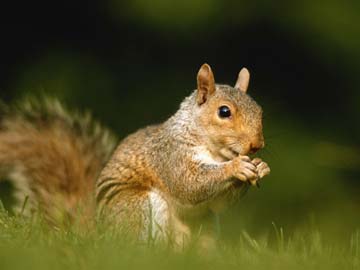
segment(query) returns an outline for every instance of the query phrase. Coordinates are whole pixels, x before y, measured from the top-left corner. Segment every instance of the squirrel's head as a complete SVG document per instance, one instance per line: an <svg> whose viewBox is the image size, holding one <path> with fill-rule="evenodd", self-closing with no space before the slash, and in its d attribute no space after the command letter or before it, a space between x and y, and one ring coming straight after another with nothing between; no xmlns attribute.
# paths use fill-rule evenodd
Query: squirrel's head
<svg viewBox="0 0 360 270"><path fill-rule="evenodd" d="M246 68L240 70L237 81L234 87L216 84L212 70L208 64L203 64L200 69L197 75L197 90L195 91L196 101L196 122L201 128L202 132L208 140L208 147L211 152L226 159L231 159L238 155L247 155L255 152L264 147L264 140L262 130L262 108L246 93L249 85L250 74Z"/></svg>

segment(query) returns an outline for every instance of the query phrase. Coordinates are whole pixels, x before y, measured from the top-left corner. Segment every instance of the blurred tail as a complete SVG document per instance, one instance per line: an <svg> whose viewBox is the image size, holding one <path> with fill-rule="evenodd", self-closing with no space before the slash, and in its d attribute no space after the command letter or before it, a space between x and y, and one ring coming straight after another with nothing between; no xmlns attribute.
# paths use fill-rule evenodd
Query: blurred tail
<svg viewBox="0 0 360 270"><path fill-rule="evenodd" d="M92 215L95 209L94 196L94 189L96 178L110 156L116 144L115 137L108 131L92 120L89 114L80 114L76 112L69 112L55 99L43 99L39 100L27 100L16 106L10 107L1 104L0 115L0 180L7 180L13 184L15 203L12 208L15 212L22 211L26 214L39 210L43 213L47 220L56 224L62 221L77 218L80 209L82 216Z"/></svg>

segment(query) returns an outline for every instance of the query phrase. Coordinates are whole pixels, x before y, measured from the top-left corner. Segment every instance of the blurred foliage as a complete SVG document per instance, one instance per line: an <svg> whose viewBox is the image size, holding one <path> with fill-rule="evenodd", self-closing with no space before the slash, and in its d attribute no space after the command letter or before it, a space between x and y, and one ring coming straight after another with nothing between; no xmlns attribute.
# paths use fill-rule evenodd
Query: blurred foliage
<svg viewBox="0 0 360 270"><path fill-rule="evenodd" d="M272 221L290 232L303 231L314 227L320 230L325 239L349 239L351 233L360 227L360 150L360 26L360 1L319 0L269 1L200 0L192 1L141 0L125 1L118 0L100 1L79 1L70 3L31 2L28 6L9 6L2 9L0 29L3 35L0 47L0 97L9 102L27 95L48 94L57 96L73 107L92 110L97 118L111 127L122 137L142 126L163 121L175 111L182 99L194 89L196 72L203 62L208 62L214 69L216 81L233 84L240 68L247 65L253 75L249 93L264 107L266 148L260 155L270 164L273 173L265 178L259 190L252 189L238 205L222 215L224 239L237 239L243 230L260 237L273 230Z"/></svg>

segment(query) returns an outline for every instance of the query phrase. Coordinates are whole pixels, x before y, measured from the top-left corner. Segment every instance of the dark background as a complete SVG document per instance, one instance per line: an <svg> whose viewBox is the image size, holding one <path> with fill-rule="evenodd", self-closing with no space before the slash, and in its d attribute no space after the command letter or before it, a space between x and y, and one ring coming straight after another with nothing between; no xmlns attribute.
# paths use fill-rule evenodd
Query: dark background
<svg viewBox="0 0 360 270"><path fill-rule="evenodd" d="M313 226L325 234L337 237L351 232L360 226L359 210L360 174L360 107L360 1L309 0L283 1L233 1L199 0L191 1L143 0L125 1L117 0L77 1L31 1L0 4L0 98L8 104L29 95L52 95L58 97L71 107L91 110L96 117L115 131L121 137L145 125L163 121L175 111L182 99L196 87L196 73L203 62L211 64L217 82L234 84L239 70L244 66L248 67L252 76L249 93L262 105L265 112L265 137L268 146L259 154L272 168L272 175L265 178L260 190L253 190L234 208L223 215L224 229L230 237L245 229L262 235L272 229L272 222L290 233Z"/></svg>

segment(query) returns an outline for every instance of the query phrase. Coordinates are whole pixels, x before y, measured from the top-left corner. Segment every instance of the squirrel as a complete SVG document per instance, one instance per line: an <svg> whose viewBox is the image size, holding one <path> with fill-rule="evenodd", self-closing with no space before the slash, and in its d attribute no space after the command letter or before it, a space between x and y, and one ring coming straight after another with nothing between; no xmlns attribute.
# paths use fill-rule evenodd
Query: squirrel
<svg viewBox="0 0 360 270"><path fill-rule="evenodd" d="M181 245L185 239L196 233L201 220L207 220L210 215L218 212L233 202L251 185L256 185L261 178L270 173L270 167L259 158L250 159L249 155L264 147L264 139L262 131L262 109L247 93L250 75L246 68L241 69L235 86L216 84L212 70L208 64L203 64L197 74L197 88L182 102L178 111L162 124L147 126L124 138L115 149L116 137L108 130L92 120L88 114L68 113L58 101L29 102L14 108L2 106L0 117L0 178L12 181L18 201L28 198L29 212L41 210L49 221L55 225L63 217L77 218L79 215L85 219L103 218L107 222L134 235L136 239L159 238ZM19 210L22 204L18 204L15 209Z"/></svg>

